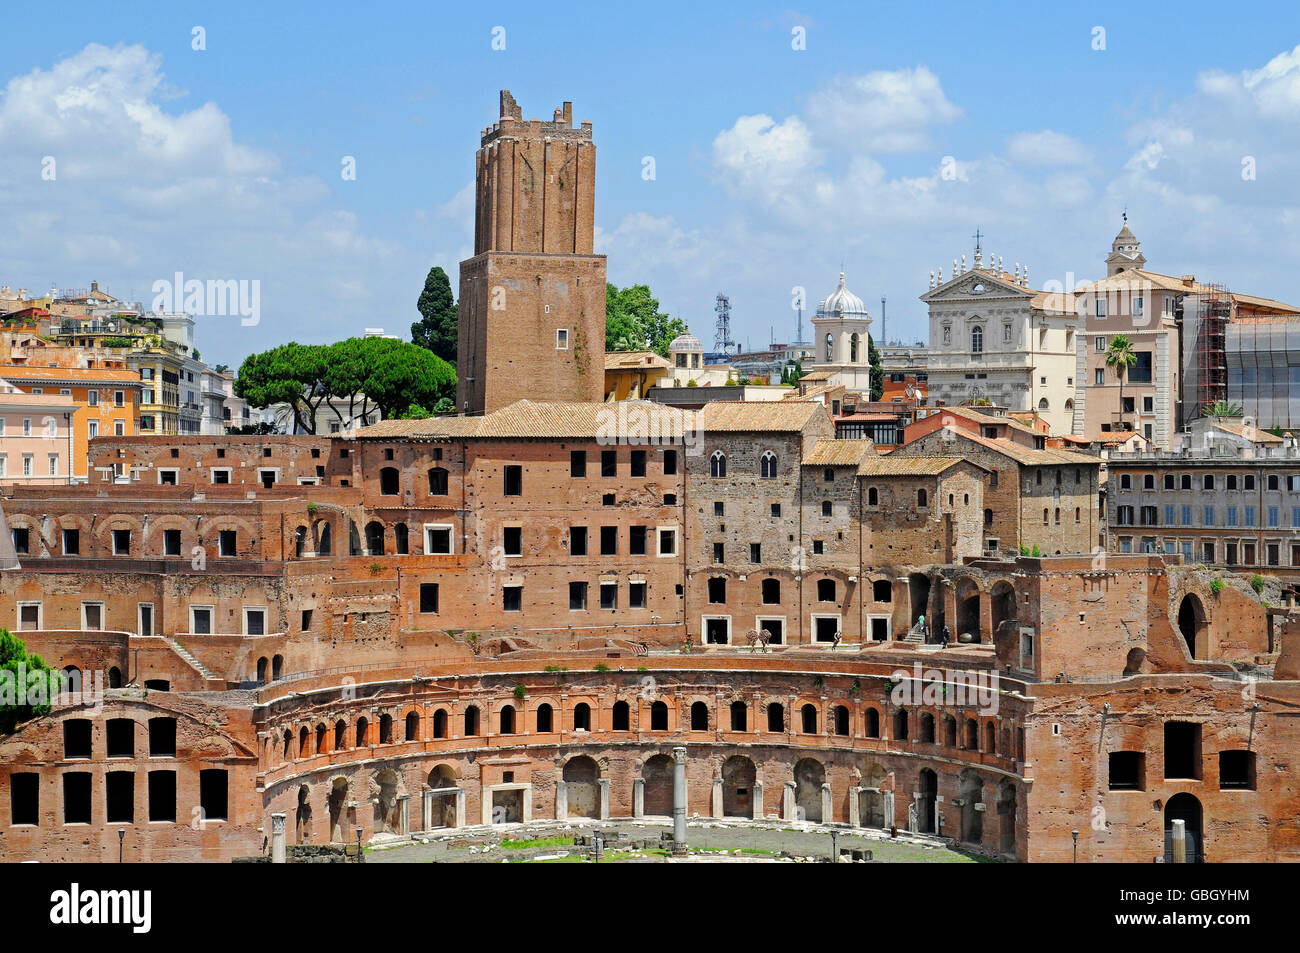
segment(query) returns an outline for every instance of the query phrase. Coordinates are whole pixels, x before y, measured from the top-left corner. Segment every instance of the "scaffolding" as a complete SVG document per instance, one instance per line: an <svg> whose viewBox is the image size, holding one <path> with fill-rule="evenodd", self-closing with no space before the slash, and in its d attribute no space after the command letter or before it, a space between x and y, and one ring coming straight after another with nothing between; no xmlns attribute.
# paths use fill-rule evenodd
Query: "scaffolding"
<svg viewBox="0 0 1300 953"><path fill-rule="evenodd" d="M1205 409L1228 398L1225 338L1227 325L1231 317L1232 305L1231 296L1223 285L1211 284L1204 286L1198 297L1194 353L1196 378L1195 406L1187 416L1193 418L1207 415Z"/></svg>
<svg viewBox="0 0 1300 953"><path fill-rule="evenodd" d="M715 326L714 353L729 354L737 347L731 339L730 322L730 306L728 296L720 293L716 296L715 307L716 316Z"/></svg>

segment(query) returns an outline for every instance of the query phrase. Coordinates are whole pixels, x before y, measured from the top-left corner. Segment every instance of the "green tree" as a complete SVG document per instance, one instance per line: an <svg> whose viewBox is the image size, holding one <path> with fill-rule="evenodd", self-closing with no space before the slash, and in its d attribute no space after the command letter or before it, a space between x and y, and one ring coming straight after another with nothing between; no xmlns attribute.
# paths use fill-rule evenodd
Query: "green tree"
<svg viewBox="0 0 1300 953"><path fill-rule="evenodd" d="M671 318L659 311L659 303L646 285L634 285L622 290L607 282L606 315L606 351L651 350L664 357L668 357L668 346L673 339L685 331L685 325L680 318Z"/></svg>
<svg viewBox="0 0 1300 953"><path fill-rule="evenodd" d="M869 400L874 401L880 401L883 396L883 370L881 366L881 358L872 336L868 332L868 360L871 366L870 377L870 389Z"/></svg>
<svg viewBox="0 0 1300 953"><path fill-rule="evenodd" d="M254 407L262 408L281 403L289 405L294 416L295 430L313 434L317 432L317 412L330 395L324 384L324 378L329 368L328 346L304 345L291 342L250 356L243 361L234 384L235 393Z"/></svg>
<svg viewBox="0 0 1300 953"><path fill-rule="evenodd" d="M1124 382L1128 368L1134 366L1137 362L1137 357L1133 349L1133 343L1126 335L1120 334L1113 337L1106 352L1105 362L1107 366L1115 369L1119 381L1120 413L1120 430L1127 430L1127 426L1124 420Z"/></svg>
<svg viewBox="0 0 1300 953"><path fill-rule="evenodd" d="M417 303L421 319L411 325L412 343L427 349L445 361L454 365L457 359L458 333L458 312L447 274L439 265L430 269Z"/></svg>
<svg viewBox="0 0 1300 953"><path fill-rule="evenodd" d="M412 343L384 338L351 338L329 346L330 366L324 380L327 392L338 400L332 407L341 424L369 414L373 408L378 408L386 419L398 416L413 405L434 406L440 398L449 398L454 394L456 375L451 365L428 350ZM341 408L342 400L347 400L348 411L345 418Z"/></svg>
<svg viewBox="0 0 1300 953"><path fill-rule="evenodd" d="M50 704L17 704L17 680L20 676L19 665L25 667L23 677L29 676L32 671L41 672L44 680L45 699L48 703L50 690L54 688L49 674L55 670L38 655L28 653L25 642L5 629L0 628L0 670L11 674L3 677L0 686L12 685L15 693L12 698L2 697L7 691L0 691L0 734L11 734L21 722L50 713Z"/></svg>
<svg viewBox="0 0 1300 953"><path fill-rule="evenodd" d="M1241 405L1236 403L1224 400L1219 400L1212 403L1207 403L1203 405L1203 413L1206 416L1217 417L1239 417L1243 415L1243 410Z"/></svg>

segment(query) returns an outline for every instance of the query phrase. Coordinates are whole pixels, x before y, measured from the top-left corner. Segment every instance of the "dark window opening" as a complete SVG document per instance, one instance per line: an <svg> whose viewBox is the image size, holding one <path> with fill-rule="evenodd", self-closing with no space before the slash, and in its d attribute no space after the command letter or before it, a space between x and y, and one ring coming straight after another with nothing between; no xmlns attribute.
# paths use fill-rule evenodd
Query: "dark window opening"
<svg viewBox="0 0 1300 953"><path fill-rule="evenodd" d="M169 770L157 770L148 772L148 791L149 821L154 822L176 822L176 772Z"/></svg>
<svg viewBox="0 0 1300 953"><path fill-rule="evenodd" d="M87 772L70 772L62 775L63 789L63 820L64 824L91 823L91 774Z"/></svg>

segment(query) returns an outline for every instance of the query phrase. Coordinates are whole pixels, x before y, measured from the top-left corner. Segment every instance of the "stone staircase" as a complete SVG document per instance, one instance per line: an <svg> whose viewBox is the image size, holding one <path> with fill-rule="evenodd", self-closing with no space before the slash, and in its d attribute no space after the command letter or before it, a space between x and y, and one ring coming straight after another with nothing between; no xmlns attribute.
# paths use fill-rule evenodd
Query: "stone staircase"
<svg viewBox="0 0 1300 953"><path fill-rule="evenodd" d="M176 653L187 662L207 680L214 681L222 680L207 668L191 653L178 642L171 637L161 636L166 643L171 646Z"/></svg>
<svg viewBox="0 0 1300 953"><path fill-rule="evenodd" d="M919 621L917 624L914 624L903 641L915 644L925 644L925 638Z"/></svg>

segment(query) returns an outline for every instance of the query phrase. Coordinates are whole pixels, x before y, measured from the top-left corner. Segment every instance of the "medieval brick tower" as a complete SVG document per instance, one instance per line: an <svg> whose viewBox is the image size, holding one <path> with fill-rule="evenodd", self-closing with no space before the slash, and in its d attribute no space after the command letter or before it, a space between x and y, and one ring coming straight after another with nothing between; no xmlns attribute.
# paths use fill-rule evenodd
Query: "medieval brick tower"
<svg viewBox="0 0 1300 953"><path fill-rule="evenodd" d="M552 122L522 121L521 110L508 91L500 92L500 120L484 131L476 159L475 255L460 264L457 411L482 415L521 399L599 401L603 399L605 328L605 256L593 254L595 149L590 121L573 127L571 102L555 110Z"/></svg>

